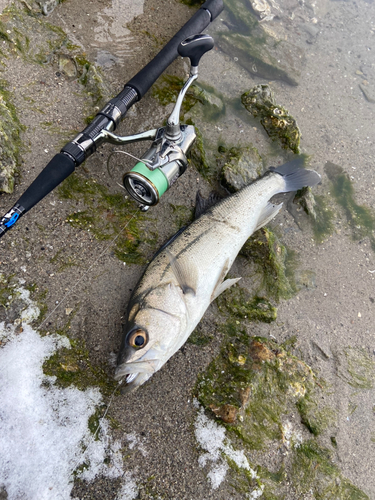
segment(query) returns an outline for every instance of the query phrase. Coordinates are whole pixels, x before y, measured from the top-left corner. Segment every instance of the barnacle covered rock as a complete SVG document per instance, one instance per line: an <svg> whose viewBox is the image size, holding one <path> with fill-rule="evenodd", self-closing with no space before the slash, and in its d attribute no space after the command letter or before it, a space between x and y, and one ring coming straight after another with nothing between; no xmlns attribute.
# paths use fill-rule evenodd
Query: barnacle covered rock
<svg viewBox="0 0 375 500"><path fill-rule="evenodd" d="M289 149L296 154L300 152L299 147L301 135L299 128L295 120L284 107L277 105L272 91L269 85L260 83L241 96L241 101L245 108L255 117L259 118L262 125L271 139L279 142L284 149Z"/></svg>

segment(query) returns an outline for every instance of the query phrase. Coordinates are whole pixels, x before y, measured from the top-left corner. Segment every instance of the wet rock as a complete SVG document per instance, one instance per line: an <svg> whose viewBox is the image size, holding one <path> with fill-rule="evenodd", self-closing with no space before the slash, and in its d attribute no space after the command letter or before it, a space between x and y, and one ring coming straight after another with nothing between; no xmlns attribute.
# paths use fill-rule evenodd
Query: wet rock
<svg viewBox="0 0 375 500"><path fill-rule="evenodd" d="M270 323L277 319L277 308L273 306L267 298L255 296L253 298L244 288L237 286L239 287L233 287L222 296L218 297L218 305L220 310L229 313L231 317L243 320L246 319L250 321L258 321L266 323Z"/></svg>
<svg viewBox="0 0 375 500"><path fill-rule="evenodd" d="M301 222L301 216L305 213L309 217L309 221L312 227L316 241L320 243L324 241L326 237L333 233L334 229L334 212L330 206L330 200L325 196L314 194L310 188L303 188L296 193L292 203L289 201L287 207L289 212L294 218L299 227L303 230L303 225Z"/></svg>
<svg viewBox="0 0 375 500"><path fill-rule="evenodd" d="M43 0L41 1L37 1L37 3L40 7L41 10L43 14L47 16L51 14L58 4L61 3L62 0Z"/></svg>
<svg viewBox="0 0 375 500"><path fill-rule="evenodd" d="M250 113L255 117L259 118L262 125L271 139L279 142L282 148L289 149L298 155L301 135L300 131L295 119L289 113L285 108L277 105L272 91L269 85L265 84L259 84L241 96L241 102Z"/></svg>
<svg viewBox="0 0 375 500"><path fill-rule="evenodd" d="M13 4L4 10L0 16L1 36L4 32L7 37L1 37L7 43L3 43L2 48L7 55L19 55L24 58L27 62L32 62L42 64L50 62L54 55L67 41L67 36L63 30L46 22L25 6L22 8L18 8Z"/></svg>
<svg viewBox="0 0 375 500"><path fill-rule="evenodd" d="M301 72L301 67L304 60L304 53L299 47L295 46L284 40L280 40L264 32L261 36L248 36L238 33L222 33L217 38L217 43L220 48L229 55L237 60L249 73L268 80L281 80L293 85L298 85Z"/></svg>
<svg viewBox="0 0 375 500"><path fill-rule="evenodd" d="M299 203L304 210L307 214L312 216L315 220L317 219L316 206L316 201L313 193L311 188L307 187L299 191L297 195L295 196L294 201L295 203Z"/></svg>
<svg viewBox="0 0 375 500"><path fill-rule="evenodd" d="M190 156L190 160L196 169L199 171L201 175L207 179L211 177L215 171L216 163L212 158L212 148L209 147L206 140L203 136L199 129L196 125L193 120L190 119L185 123L190 124L195 126L196 139L189 153Z"/></svg>
<svg viewBox="0 0 375 500"><path fill-rule="evenodd" d="M207 121L216 120L225 113L225 106L224 101L222 97L213 87L202 84L194 85L190 88L191 96L196 98L197 102L202 103L203 109L203 113L204 117Z"/></svg>
<svg viewBox="0 0 375 500"><path fill-rule="evenodd" d="M12 193L14 188L14 177L17 171L18 166L20 162L20 144L21 146L20 134L22 130L22 126L20 122L15 108L11 102L9 93L6 91L5 82L0 80L0 192Z"/></svg>
<svg viewBox="0 0 375 500"><path fill-rule="evenodd" d="M77 64L74 58L68 55L60 54L58 56L58 61L59 71L65 74L69 79L73 79L76 78L78 73L77 68Z"/></svg>
<svg viewBox="0 0 375 500"><path fill-rule="evenodd" d="M375 252L375 239L374 235L375 227L375 214L371 208L363 205L359 205L356 201L356 196L353 184L349 176L342 167L331 162L326 162L324 170L332 184L331 192L335 201L340 205L343 210L344 214L351 229L353 240L359 240L368 237Z"/></svg>
<svg viewBox="0 0 375 500"><path fill-rule="evenodd" d="M331 426L335 424L335 412L324 404L324 381L318 381L316 375L307 364L286 350L286 346L261 337L249 337L245 330L232 323L227 323L225 332L227 336L220 353L200 376L196 388L198 400L226 429L228 439L236 438L237 446L252 458L252 468L256 469L258 474L257 480L264 492L273 494L268 498L273 498L276 489L281 498L290 498L290 488L297 492L296 498L304 498L306 492L311 493L311 498L318 498L323 490L331 498L368 498L344 477L338 467L331 449L323 447L321 442L332 436ZM228 460L228 464L232 469L232 485L239 492L248 492L253 476L242 474L240 469ZM281 459L276 464L277 456ZM272 455L272 465L269 459Z"/></svg>
<svg viewBox="0 0 375 500"><path fill-rule="evenodd" d="M295 279L296 285L298 290L303 289L312 290L316 288L316 273L310 270L298 270L295 274Z"/></svg>
<svg viewBox="0 0 375 500"><path fill-rule="evenodd" d="M242 148L231 148L227 153L228 159L224 165L221 172L221 183L229 192L233 193L254 181L256 179L261 175L263 168L262 160L256 148L252 147L246 147Z"/></svg>
<svg viewBox="0 0 375 500"><path fill-rule="evenodd" d="M293 251L282 245L278 237L272 231L267 228L262 228L250 237L240 251L240 255L248 259L250 263L254 264L256 271L260 273L261 277L261 282L258 291L258 297L261 291L261 295L277 302L282 298L286 299L292 297L296 292L296 287L294 279L295 255ZM272 309L268 310L271 314Z"/></svg>
<svg viewBox="0 0 375 500"><path fill-rule="evenodd" d="M235 26L233 31L240 31L247 35L251 34L259 36L263 30L259 23L256 15L252 11L250 2L241 0L231 0L230 2L226 2L225 9L228 13L231 21Z"/></svg>
<svg viewBox="0 0 375 500"><path fill-rule="evenodd" d="M306 24L302 24L301 26L300 24L300 29L304 31L307 35L306 42L310 44L312 44L316 42L319 32L319 28L315 25Z"/></svg>
<svg viewBox="0 0 375 500"><path fill-rule="evenodd" d="M236 420L238 410L235 406L226 404L224 405L219 407L215 407L212 405L211 409L216 416L226 423L233 424Z"/></svg>
<svg viewBox="0 0 375 500"><path fill-rule="evenodd" d="M315 386L314 376L310 368L303 362L288 353L279 345L263 338L251 337L237 329L235 336L231 336L221 353L209 366L205 373L199 378L198 387L198 398L201 403L223 421L235 425L236 432L246 442L250 444L252 449L258 449L269 437L281 438L279 423L283 414L291 410L301 398L312 391Z"/></svg>
<svg viewBox="0 0 375 500"><path fill-rule="evenodd" d="M86 88L86 92L92 97L93 104L99 107L103 106L109 99L111 95L110 90L104 80L100 68L97 68L93 63L86 62L81 65L81 69L82 73L79 80ZM75 59L79 64L79 57Z"/></svg>
<svg viewBox="0 0 375 500"><path fill-rule="evenodd" d="M359 88L360 88L366 100L371 103L375 103L375 93L374 89L363 84L359 84Z"/></svg>
<svg viewBox="0 0 375 500"><path fill-rule="evenodd" d="M250 0L250 2L251 6L254 11L261 19L267 21L267 20L271 20L276 16L272 13L271 6L267 1L268 0Z"/></svg>

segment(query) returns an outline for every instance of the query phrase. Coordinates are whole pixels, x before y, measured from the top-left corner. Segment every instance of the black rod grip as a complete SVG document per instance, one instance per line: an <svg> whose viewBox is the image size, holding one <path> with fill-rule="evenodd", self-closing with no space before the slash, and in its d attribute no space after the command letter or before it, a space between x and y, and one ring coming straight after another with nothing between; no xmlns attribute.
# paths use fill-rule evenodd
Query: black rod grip
<svg viewBox="0 0 375 500"><path fill-rule="evenodd" d="M207 0L201 7L200 9L205 9L209 11L211 15L211 21L213 21L222 11L224 7L224 5L223 0Z"/></svg>
<svg viewBox="0 0 375 500"><path fill-rule="evenodd" d="M46 196L75 170L75 163L69 156L59 153L53 157L53 158L42 171L22 195L17 202L17 204L23 207L23 214L29 210Z"/></svg>
<svg viewBox="0 0 375 500"><path fill-rule="evenodd" d="M174 36L160 52L138 73L125 85L135 89L140 100L149 89L170 64L178 57L178 47L180 42L192 35L201 33L210 23L223 9L223 0L207 0L202 6L194 15Z"/></svg>

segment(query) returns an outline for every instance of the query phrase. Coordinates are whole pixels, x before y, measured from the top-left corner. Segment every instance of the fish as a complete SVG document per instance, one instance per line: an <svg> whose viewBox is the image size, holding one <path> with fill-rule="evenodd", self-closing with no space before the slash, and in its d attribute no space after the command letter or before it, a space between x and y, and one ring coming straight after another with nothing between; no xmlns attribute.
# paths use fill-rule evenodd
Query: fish
<svg viewBox="0 0 375 500"><path fill-rule="evenodd" d="M305 159L298 157L276 168L271 166L264 175L235 193L223 199L207 210L181 232L176 235L157 253L144 272L129 301L126 321L114 376L117 381L125 382L123 392L132 392L142 385L157 371L181 348L200 321L210 304L214 300L225 290L237 283L240 278L225 279L242 246L253 233L273 219L281 209L282 204L274 205L269 201L275 194L299 190L306 186L314 186L322 180L316 171L301 168Z"/></svg>

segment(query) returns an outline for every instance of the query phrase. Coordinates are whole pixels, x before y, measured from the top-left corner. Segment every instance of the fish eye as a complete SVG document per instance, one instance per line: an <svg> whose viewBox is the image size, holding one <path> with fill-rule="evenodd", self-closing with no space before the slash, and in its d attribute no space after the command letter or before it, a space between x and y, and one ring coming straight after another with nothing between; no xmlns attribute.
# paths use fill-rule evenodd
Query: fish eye
<svg viewBox="0 0 375 500"><path fill-rule="evenodd" d="M140 329L138 329L131 333L128 340L130 346L136 349L139 349L144 348L148 341L147 334L144 330Z"/></svg>

